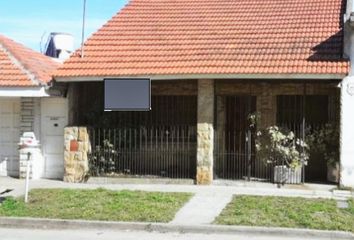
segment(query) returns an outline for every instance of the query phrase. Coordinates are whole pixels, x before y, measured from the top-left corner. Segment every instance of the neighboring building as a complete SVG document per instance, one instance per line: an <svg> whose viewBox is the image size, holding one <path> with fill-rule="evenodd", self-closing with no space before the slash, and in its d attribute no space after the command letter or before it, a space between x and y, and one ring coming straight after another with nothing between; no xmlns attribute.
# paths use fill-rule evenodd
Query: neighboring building
<svg viewBox="0 0 354 240"><path fill-rule="evenodd" d="M59 61L63 61L69 58L72 53L73 53L74 49L74 39L72 35L67 33L64 33L52 32L49 36L46 46L45 53L45 55L54 58L58 59Z"/></svg>
<svg viewBox="0 0 354 240"><path fill-rule="evenodd" d="M42 158L35 159L35 164L39 172L35 172L37 177L56 178L62 178L63 174L63 148L59 147L63 141L63 130L67 123L67 99L60 97L62 94L60 88L49 89L52 78L51 74L60 64L52 59L23 46L11 40L4 36L0 35L0 176L11 176L18 177L24 175L26 162L19 160L19 145L20 137L23 132L34 132L41 145Z"/></svg>
<svg viewBox="0 0 354 240"><path fill-rule="evenodd" d="M182 0L133 0L84 43L82 58L79 50L54 73L56 83L68 82L69 112L69 126L87 126L91 140L92 154L88 155L91 161L91 174L110 176L125 174L136 175L149 175L180 178L194 178L198 184L210 184L214 178L231 179L252 179L260 181L272 181L274 170L255 157L254 142L254 130L250 129L248 122L249 115L258 111L261 116L256 128L278 125L295 131L297 137L303 137L303 130L323 127L327 124L338 125L340 118L347 113L340 115L340 90L338 86L349 73L349 58L350 41L343 41L352 30L344 31L343 17L346 4L345 0L274 0L270 1L240 0L223 0L219 1L199 0L192 1ZM152 78L152 112L103 112L103 79L108 78L142 78ZM88 142L74 132L78 130L74 128L67 132L70 142L66 143L66 173L69 177L75 171L73 162L87 161L88 149L81 144ZM342 185L354 187L354 139L343 139L341 161ZM327 182L329 169L322 156L313 156L305 168L303 177L305 182ZM342 131L354 136L354 116L349 116L348 121L342 121ZM354 100L348 97L345 104L347 112L354 112L348 107ZM352 9L350 0L347 9ZM343 97L347 90L342 90Z"/></svg>

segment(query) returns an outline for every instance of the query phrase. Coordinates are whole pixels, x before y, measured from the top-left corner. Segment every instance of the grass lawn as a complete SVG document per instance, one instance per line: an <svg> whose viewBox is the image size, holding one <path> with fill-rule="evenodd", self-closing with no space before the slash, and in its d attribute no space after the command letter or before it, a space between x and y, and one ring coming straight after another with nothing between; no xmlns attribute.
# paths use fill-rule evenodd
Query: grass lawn
<svg viewBox="0 0 354 240"><path fill-rule="evenodd" d="M218 224L234 225L257 226L279 227L300 228L306 228L328 230L338 230L354 232L354 200L349 201L349 209L338 209L335 200L317 199L294 198L286 197L270 197L248 196L236 196L233 200L222 212L214 222Z"/></svg>
<svg viewBox="0 0 354 240"><path fill-rule="evenodd" d="M68 219L102 220L111 221L131 221L168 222L172 220L177 212L190 198L192 194L184 193L166 193L154 192L132 191L113 191L102 189L92 190L48 189L35 189L30 192L29 198L30 202L26 205L23 198L14 199L10 198L6 199L0 206L0 216L29 217L45 218Z"/></svg>

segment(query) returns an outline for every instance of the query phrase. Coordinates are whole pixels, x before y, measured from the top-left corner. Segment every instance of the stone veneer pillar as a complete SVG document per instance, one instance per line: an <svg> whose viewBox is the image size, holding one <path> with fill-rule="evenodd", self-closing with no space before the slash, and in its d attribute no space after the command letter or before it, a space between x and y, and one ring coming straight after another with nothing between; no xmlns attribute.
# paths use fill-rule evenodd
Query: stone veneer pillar
<svg viewBox="0 0 354 240"><path fill-rule="evenodd" d="M213 180L213 159L214 137L214 130L213 126L214 118L214 80L206 79L208 80L198 80L198 95L197 126L197 171L196 182L201 185L210 184Z"/></svg>
<svg viewBox="0 0 354 240"><path fill-rule="evenodd" d="M91 151L91 149L88 132L86 127L66 127L64 130L64 166L64 181L69 182L76 183L88 181L89 173L88 155Z"/></svg>

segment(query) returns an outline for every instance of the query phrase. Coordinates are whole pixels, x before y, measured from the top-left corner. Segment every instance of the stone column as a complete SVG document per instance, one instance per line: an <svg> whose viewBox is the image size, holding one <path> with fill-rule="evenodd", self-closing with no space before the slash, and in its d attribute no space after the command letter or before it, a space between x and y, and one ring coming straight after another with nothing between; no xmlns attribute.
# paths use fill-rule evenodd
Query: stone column
<svg viewBox="0 0 354 240"><path fill-rule="evenodd" d="M213 165L214 131L213 125L214 119L214 80L206 80L198 80L198 108L197 137L197 174L196 178L197 184L210 184L213 179Z"/></svg>
<svg viewBox="0 0 354 240"><path fill-rule="evenodd" d="M88 180L89 174L88 154L91 152L91 148L89 140L89 136L86 127L66 127L64 130L64 166L64 181L67 182L74 182L72 183L84 182Z"/></svg>
<svg viewBox="0 0 354 240"><path fill-rule="evenodd" d="M344 187L354 187L354 113L353 109L354 105L354 76L350 76L343 79L341 86L341 102L340 141L340 185Z"/></svg>

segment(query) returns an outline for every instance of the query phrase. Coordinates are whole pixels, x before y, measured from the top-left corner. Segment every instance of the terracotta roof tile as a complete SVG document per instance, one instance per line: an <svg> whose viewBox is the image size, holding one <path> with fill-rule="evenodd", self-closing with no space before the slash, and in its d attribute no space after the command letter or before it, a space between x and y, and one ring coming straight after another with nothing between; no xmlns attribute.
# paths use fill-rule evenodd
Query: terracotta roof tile
<svg viewBox="0 0 354 240"><path fill-rule="evenodd" d="M52 78L52 72L59 67L59 63L56 62L50 58L40 53L34 51L20 44L13 41L2 35L0 35L0 86L5 87L16 87L23 86L27 87L36 86L48 83Z"/></svg>
<svg viewBox="0 0 354 240"><path fill-rule="evenodd" d="M83 59L78 51L55 72L55 77L80 77L189 74L341 74L348 74L348 61L342 58L343 41L342 18L345 4L344 0L218 0L133 0L109 21L85 43Z"/></svg>

